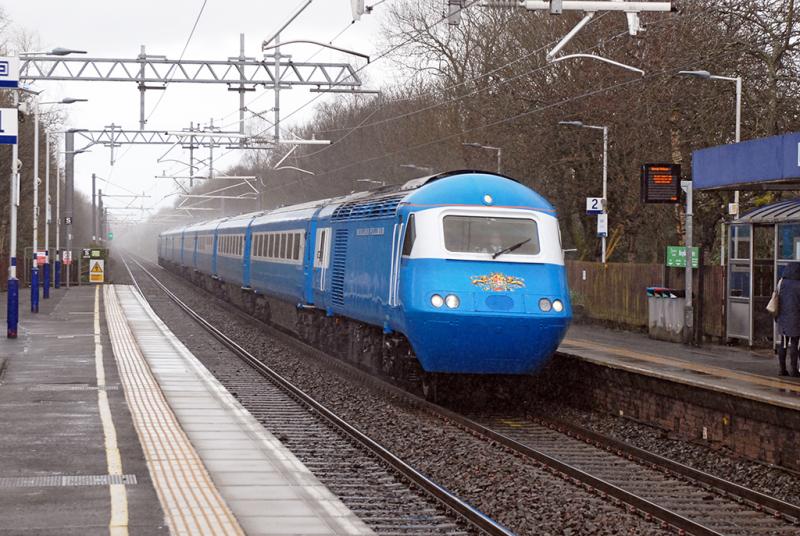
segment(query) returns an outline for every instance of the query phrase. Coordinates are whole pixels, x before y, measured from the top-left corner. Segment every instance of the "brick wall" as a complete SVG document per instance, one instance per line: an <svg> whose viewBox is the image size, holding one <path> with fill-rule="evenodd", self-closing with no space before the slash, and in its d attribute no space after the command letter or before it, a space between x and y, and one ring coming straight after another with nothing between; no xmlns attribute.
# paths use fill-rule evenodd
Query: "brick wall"
<svg viewBox="0 0 800 536"><path fill-rule="evenodd" d="M573 357L557 355L548 374L554 374L562 383L560 389L563 396L569 395L571 400L580 406L615 415L620 415L667 430L682 439L705 443L711 446L724 447L743 457L800 471L800 412L732 395L702 389L686 385L591 364Z"/></svg>

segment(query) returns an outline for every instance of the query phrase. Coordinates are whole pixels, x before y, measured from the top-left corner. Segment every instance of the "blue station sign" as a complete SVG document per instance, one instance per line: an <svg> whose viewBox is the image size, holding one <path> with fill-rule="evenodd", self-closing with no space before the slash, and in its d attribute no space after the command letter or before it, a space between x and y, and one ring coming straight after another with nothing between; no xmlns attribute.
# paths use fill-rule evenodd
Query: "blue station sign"
<svg viewBox="0 0 800 536"><path fill-rule="evenodd" d="M17 144L18 136L18 110L15 108L0 108L0 144L9 145Z"/></svg>
<svg viewBox="0 0 800 536"><path fill-rule="evenodd" d="M0 88L7 89L14 89L19 87L19 81L20 63L18 57L10 56L0 56Z"/></svg>

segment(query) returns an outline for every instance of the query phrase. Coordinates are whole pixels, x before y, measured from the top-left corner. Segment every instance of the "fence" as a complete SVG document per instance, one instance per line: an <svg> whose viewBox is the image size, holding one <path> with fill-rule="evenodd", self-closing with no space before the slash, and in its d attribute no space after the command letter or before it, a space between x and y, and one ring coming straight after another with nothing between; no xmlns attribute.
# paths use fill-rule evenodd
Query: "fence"
<svg viewBox="0 0 800 536"><path fill-rule="evenodd" d="M617 325L646 328L648 323L648 312L646 287L663 285L678 289L685 289L683 269L668 268L658 264L616 263L603 264L593 262L567 261L567 271L571 296L576 315ZM703 335L719 338L724 337L724 318L722 308L724 296L724 269L719 266L704 266L702 276L698 269L695 273L694 282L696 325L703 325ZM702 280L702 293L699 288Z"/></svg>

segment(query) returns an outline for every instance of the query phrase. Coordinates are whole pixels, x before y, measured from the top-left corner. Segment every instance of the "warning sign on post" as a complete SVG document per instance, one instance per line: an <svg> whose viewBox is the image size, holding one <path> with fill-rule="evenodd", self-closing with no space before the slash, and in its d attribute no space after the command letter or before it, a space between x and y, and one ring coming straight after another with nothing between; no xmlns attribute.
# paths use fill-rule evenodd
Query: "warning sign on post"
<svg viewBox="0 0 800 536"><path fill-rule="evenodd" d="M97 259L90 260L89 277L89 283L104 283L104 261Z"/></svg>

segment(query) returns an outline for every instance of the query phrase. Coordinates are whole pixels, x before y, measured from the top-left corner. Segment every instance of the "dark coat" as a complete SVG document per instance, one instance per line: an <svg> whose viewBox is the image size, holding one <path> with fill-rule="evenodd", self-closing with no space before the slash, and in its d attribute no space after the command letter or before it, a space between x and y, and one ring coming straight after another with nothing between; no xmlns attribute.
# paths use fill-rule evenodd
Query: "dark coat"
<svg viewBox="0 0 800 536"><path fill-rule="evenodd" d="M786 336L795 337L800 336L800 263L791 263L785 268L780 285L779 300L779 313L776 319L779 327L779 332Z"/></svg>

